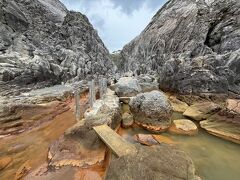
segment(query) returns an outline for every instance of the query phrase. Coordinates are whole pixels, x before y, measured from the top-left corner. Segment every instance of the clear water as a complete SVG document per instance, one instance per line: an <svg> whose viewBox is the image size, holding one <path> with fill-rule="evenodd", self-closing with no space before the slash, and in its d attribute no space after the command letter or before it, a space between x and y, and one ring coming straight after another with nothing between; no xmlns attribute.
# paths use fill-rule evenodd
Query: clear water
<svg viewBox="0 0 240 180"><path fill-rule="evenodd" d="M184 151L191 157L194 162L196 169L196 173L204 180L240 180L240 145L229 142L213 136L202 130L201 129L197 136L190 136L172 135L168 133L162 133L161 135L171 138L176 143L178 147ZM134 143L133 135L141 133L144 134L149 134L149 132L140 128L136 127L122 131L122 137L123 137L130 142Z"/></svg>
<svg viewBox="0 0 240 180"><path fill-rule="evenodd" d="M162 133L161 135L168 137L175 141L178 147L187 153L192 159L195 165L196 169L196 173L204 180L240 180L240 145L222 139L209 134L205 131L199 128L199 134L195 136L190 136L174 135L167 133ZM151 133L139 127L136 127L125 130L123 130L122 135L125 139L133 143L134 141L133 135L141 133L144 134L149 134ZM177 119L186 118L179 113L174 113L171 119ZM127 111L129 107L124 106L122 111Z"/></svg>
<svg viewBox="0 0 240 180"><path fill-rule="evenodd" d="M229 142L213 136L206 133L205 131L201 130L197 136L191 137L172 135L166 134L166 136L171 137L174 141L179 142L178 146L186 152L193 160L196 167L197 173L204 180L240 180L240 145Z"/></svg>

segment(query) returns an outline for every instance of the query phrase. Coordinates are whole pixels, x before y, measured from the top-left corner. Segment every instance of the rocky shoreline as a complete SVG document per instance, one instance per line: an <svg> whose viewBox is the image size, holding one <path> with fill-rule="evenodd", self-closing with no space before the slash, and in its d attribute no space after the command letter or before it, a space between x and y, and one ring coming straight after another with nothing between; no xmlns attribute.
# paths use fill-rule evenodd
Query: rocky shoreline
<svg viewBox="0 0 240 180"><path fill-rule="evenodd" d="M91 168L95 166L104 167L101 171L104 172L100 178L103 178L109 163L111 168L112 157L106 165L106 158L109 153L106 147L97 136L92 127L106 123L116 131L121 125L125 128L131 128L137 125L153 132L160 133L164 131L178 135L196 136L199 128L206 129L207 132L216 136L239 144L240 136L238 127L239 119L239 100L235 99L224 99L220 97L215 99L211 96L212 100L208 97L175 95L170 93L165 93L159 90L151 90L147 92L142 91L137 94L130 84L124 84L124 88L117 88L123 91L128 92L132 95L128 101L117 96L110 88L104 98L95 102L92 109L87 110L83 116L86 117L70 128L56 141L51 145L48 154L48 162L43 172L38 169L35 171L29 170L30 174L26 178L36 179L55 176L53 169L60 173L66 173L65 168L72 167L71 171L80 172L82 168ZM50 117L47 121L51 121L56 116L64 112L73 107L73 101L69 101L73 96L74 85L69 86L61 85L48 88L24 92L25 96L11 96L18 100L15 102L25 102L21 105L13 106L9 104L12 110L14 108L22 110L27 109L36 110L46 109L43 114L39 113L34 120L38 123L32 127L33 129L43 123L45 118ZM135 140L145 145L163 146L167 145L172 141L162 139L156 135L146 137L142 135ZM121 112L121 103L131 107L125 112ZM9 120L14 114L8 114L8 116L2 116L1 120ZM141 86L137 77L128 77L128 79L134 78L137 86ZM116 84L111 86L112 89L121 86L121 80ZM81 91L83 95L88 92L86 85ZM20 123L22 119L11 119L15 123ZM114 173L105 176L110 178L118 175ZM176 112L181 118L172 118ZM166 113L164 118L160 118L165 113L155 114L163 111ZM50 112L52 111L49 107L53 108L55 114ZM27 131L19 131L20 134ZM132 172L132 178L136 175ZM60 111L56 109L59 105ZM17 134L11 132L8 134ZM146 100L146 107L144 104ZM7 167L6 164L3 169ZM140 112L141 116L138 116Z"/></svg>

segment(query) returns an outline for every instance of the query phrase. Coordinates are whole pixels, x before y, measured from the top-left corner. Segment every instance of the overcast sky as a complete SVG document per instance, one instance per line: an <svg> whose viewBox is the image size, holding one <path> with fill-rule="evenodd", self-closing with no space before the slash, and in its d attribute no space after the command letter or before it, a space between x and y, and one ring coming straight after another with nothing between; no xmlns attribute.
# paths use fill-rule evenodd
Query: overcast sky
<svg viewBox="0 0 240 180"><path fill-rule="evenodd" d="M146 26L150 21L153 16L161 7L167 0L60 0L65 4L69 10L79 11L84 14L89 18L95 29L97 29L99 35L102 39L110 52L121 49L126 44L134 38L141 33L141 32Z"/></svg>

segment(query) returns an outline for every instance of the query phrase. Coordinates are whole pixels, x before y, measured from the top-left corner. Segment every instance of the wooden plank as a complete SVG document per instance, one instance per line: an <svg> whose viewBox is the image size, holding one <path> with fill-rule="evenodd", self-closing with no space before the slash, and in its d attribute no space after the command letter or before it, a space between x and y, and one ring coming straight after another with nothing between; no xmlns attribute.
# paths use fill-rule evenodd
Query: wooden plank
<svg viewBox="0 0 240 180"><path fill-rule="evenodd" d="M119 135L108 126L106 125L103 125L94 127L93 128L106 145L119 157L130 154L133 154L137 152L137 151L134 145L126 141Z"/></svg>

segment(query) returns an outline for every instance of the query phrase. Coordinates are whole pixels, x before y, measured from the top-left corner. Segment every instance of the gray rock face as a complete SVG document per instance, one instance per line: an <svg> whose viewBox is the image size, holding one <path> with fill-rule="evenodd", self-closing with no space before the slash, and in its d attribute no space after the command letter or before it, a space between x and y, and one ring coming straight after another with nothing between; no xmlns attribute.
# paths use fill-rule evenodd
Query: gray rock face
<svg viewBox="0 0 240 180"><path fill-rule="evenodd" d="M93 27L88 20L83 14L76 12L68 11L60 1L56 0L0 0L0 81L11 81L15 83L28 84L43 81L62 82L60 81L75 80L89 78L93 76L113 74L115 66L110 60L109 53Z"/></svg>
<svg viewBox="0 0 240 180"><path fill-rule="evenodd" d="M154 131L160 131L160 132L165 130L171 125L171 121L172 109L170 103L167 98L162 92L156 91L151 91L153 92L139 94L134 98L131 99L129 104L130 108L131 111L134 117L135 122L140 125L149 130Z"/></svg>
<svg viewBox="0 0 240 180"><path fill-rule="evenodd" d="M201 0L197 1L189 0L170 0L159 10L150 23L141 34L123 48L122 54L124 67L121 67L126 71L137 71L137 73L148 73L154 71L159 73L159 81L161 89L177 91L181 93L224 93L231 92L239 94L240 90L240 20L240 0Z"/></svg>
<svg viewBox="0 0 240 180"><path fill-rule="evenodd" d="M137 146L138 150L137 155L130 155L117 158L112 157L109 168L106 175L106 180L118 179L119 180L134 180L140 179L163 180L177 180L181 179L194 180L200 180L200 178L195 175L195 168L193 163L191 159L183 152L172 146L166 145L161 145L159 146L150 147L142 146Z"/></svg>

